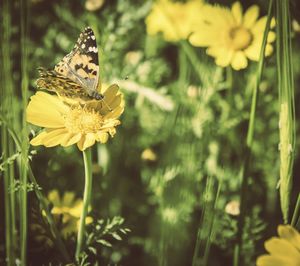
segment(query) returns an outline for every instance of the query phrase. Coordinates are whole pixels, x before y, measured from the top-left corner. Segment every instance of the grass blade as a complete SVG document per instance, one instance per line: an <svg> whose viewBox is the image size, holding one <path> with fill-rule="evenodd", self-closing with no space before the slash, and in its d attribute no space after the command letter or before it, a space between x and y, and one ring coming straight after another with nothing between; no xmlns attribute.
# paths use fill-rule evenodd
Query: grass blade
<svg viewBox="0 0 300 266"><path fill-rule="evenodd" d="M284 222L288 223L289 218L290 200L292 185L292 173L294 161L294 157L293 152L295 148L295 114L294 91L294 87L292 63L291 34L291 26L289 4L289 0L276 0L276 19L277 23L276 26L277 40L276 38L277 51L276 55L277 59L277 74L279 94L279 119L280 155L280 201Z"/></svg>

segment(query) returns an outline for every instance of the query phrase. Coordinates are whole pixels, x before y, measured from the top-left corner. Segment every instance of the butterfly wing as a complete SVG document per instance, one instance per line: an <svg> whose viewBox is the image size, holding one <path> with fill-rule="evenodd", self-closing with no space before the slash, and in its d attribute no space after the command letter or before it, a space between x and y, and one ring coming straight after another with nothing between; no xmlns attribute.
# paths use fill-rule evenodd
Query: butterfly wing
<svg viewBox="0 0 300 266"><path fill-rule="evenodd" d="M82 91L82 87L77 83L65 76L58 73L54 70L48 70L43 68L39 68L38 70L40 75L40 77L37 81L37 88L40 89L47 89L45 90L56 92L59 96L71 98L78 98L85 99L89 97L83 89Z"/></svg>
<svg viewBox="0 0 300 266"><path fill-rule="evenodd" d="M80 85L86 92L89 96L93 96L97 94L97 90L99 79L99 69L98 52L96 40L93 30L88 26L80 35L74 47L71 52L67 55L55 66L54 70L59 74L66 77L76 83Z"/></svg>

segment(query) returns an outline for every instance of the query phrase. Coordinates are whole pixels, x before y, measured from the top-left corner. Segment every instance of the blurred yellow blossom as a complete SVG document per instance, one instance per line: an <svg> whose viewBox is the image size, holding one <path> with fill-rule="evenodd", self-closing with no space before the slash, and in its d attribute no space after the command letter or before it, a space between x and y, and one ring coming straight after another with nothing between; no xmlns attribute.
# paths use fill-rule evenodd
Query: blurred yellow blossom
<svg viewBox="0 0 300 266"><path fill-rule="evenodd" d="M85 4L85 8L89 11L95 11L101 8L105 2L105 0L86 0Z"/></svg>
<svg viewBox="0 0 300 266"><path fill-rule="evenodd" d="M189 87L188 85L187 92L187 96L191 98L197 98L199 96L199 92L200 90L197 86L191 85Z"/></svg>
<svg viewBox="0 0 300 266"><path fill-rule="evenodd" d="M225 211L226 213L234 216L238 216L240 213L240 205L239 201L235 200L231 200L233 201L228 202L225 207Z"/></svg>
<svg viewBox="0 0 300 266"><path fill-rule="evenodd" d="M148 35L155 35L158 33L162 33L165 40L170 41L178 41L182 39L186 39L191 33L195 23L199 18L200 12L203 5L202 0L191 0L184 3L180 2L173 2L169 0L157 0L154 4L150 13L146 19L147 31Z"/></svg>
<svg viewBox="0 0 300 266"><path fill-rule="evenodd" d="M294 19L292 21L292 30L293 28L294 32L299 33L300 31L300 25L298 21Z"/></svg>
<svg viewBox="0 0 300 266"><path fill-rule="evenodd" d="M79 227L79 223L83 202L81 199L76 199L74 192L65 192L61 198L57 190L53 190L48 193L48 197L49 201L54 205L51 211L54 216L62 216L62 227L61 231L63 236L66 237L71 234L77 232ZM89 215L86 219L86 224L90 224L93 220Z"/></svg>
<svg viewBox="0 0 300 266"><path fill-rule="evenodd" d="M141 158L146 161L155 161L157 160L157 156L152 149L149 148L145 149L142 153Z"/></svg>
<svg viewBox="0 0 300 266"><path fill-rule="evenodd" d="M279 237L273 237L265 242L265 249L271 254L259 256L255 264L258 266L296 266L300 265L300 234L292 226L288 225L279 225L277 230Z"/></svg>
<svg viewBox="0 0 300 266"><path fill-rule="evenodd" d="M240 2L235 2L231 9L215 5L205 5L202 9L202 19L198 21L197 27L194 29L194 33L190 36L189 40L192 45L202 47L208 47L206 51L208 55L214 57L217 65L224 67L231 65L233 69L238 70L246 68L248 64L248 60L258 61L260 53L264 32L266 25L267 17L265 16L259 19L259 7L256 5L251 6L244 14ZM267 56L271 54L273 50L271 43L275 40L275 33L271 30L268 36L265 54Z"/></svg>
<svg viewBox="0 0 300 266"><path fill-rule="evenodd" d="M125 62L132 65L137 65L140 61L142 59L143 55L141 51L128 51L130 52L126 53L125 58Z"/></svg>
<svg viewBox="0 0 300 266"><path fill-rule="evenodd" d="M122 95L118 92L119 88L117 85L111 85L104 93L105 102L100 100L93 100L87 101L83 104L75 101L71 104L64 101L57 96L51 95L47 93L39 91L32 97L27 107L27 121L35 125L46 128L41 133L31 140L31 146L43 145L47 147L52 147L57 145L68 146L77 143L78 148L82 151L98 142L104 143L108 141L109 134L112 138L116 132L115 127L121 123L117 118L122 114L124 107L122 99Z"/></svg>

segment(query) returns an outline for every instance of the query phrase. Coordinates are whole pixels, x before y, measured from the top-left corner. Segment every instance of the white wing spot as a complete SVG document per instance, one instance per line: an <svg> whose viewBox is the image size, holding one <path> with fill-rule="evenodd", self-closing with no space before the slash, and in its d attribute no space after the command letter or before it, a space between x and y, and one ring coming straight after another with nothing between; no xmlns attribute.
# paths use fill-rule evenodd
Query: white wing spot
<svg viewBox="0 0 300 266"><path fill-rule="evenodd" d="M85 44L82 44L81 47L83 50L85 48Z"/></svg>
<svg viewBox="0 0 300 266"><path fill-rule="evenodd" d="M95 40L95 36L93 34L91 37L92 40Z"/></svg>
<svg viewBox="0 0 300 266"><path fill-rule="evenodd" d="M92 52L94 48L93 47L89 47L89 51Z"/></svg>

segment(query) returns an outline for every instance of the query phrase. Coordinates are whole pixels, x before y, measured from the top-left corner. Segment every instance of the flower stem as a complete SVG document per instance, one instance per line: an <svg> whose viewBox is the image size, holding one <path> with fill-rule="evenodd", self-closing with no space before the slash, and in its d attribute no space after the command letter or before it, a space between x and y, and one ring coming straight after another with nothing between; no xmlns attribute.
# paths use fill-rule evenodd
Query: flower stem
<svg viewBox="0 0 300 266"><path fill-rule="evenodd" d="M21 265L26 265L27 257L27 248L28 226L28 216L27 218L28 204L27 186L28 178L28 152L29 148L28 131L26 120L26 112L23 112L22 123L22 140L21 144L22 148L21 159L19 167L20 171L20 179L22 184L22 188L19 193L20 217L20 253ZM20 15L21 19L20 23L21 35L21 85L23 105L24 110L26 109L28 94L28 54L27 39L29 26L28 21L29 5L29 1L20 0Z"/></svg>
<svg viewBox="0 0 300 266"><path fill-rule="evenodd" d="M83 156L85 171L85 184L83 200L83 206L80 221L79 229L77 239L77 243L75 257L78 262L82 251L84 238L85 237L86 217L88 212L88 208L90 204L92 187L92 168L91 149L89 148L83 151Z"/></svg>
<svg viewBox="0 0 300 266"><path fill-rule="evenodd" d="M261 80L263 69L264 61L265 49L267 42L267 38L270 27L271 20L272 16L272 12L273 0L270 0L269 3L267 20L262 43L259 59L255 85L253 90L249 121L248 125L248 129L246 143L246 147L245 156L243 164L241 171L241 181L240 204L240 213L238 221L237 246L235 246L234 259L234 266L242 265L242 258L241 254L243 249L243 238L245 218L247 213L246 207L248 194L247 196L249 180L250 173L249 172L250 161L252 152L252 148L254 136L254 128L256 117L256 111L258 99L259 89L259 85Z"/></svg>
<svg viewBox="0 0 300 266"><path fill-rule="evenodd" d="M294 227L296 227L298 222L296 222L300 220L300 194L299 192L296 204L292 218L291 225Z"/></svg>
<svg viewBox="0 0 300 266"><path fill-rule="evenodd" d="M49 224L51 232L52 233L54 237L53 241L54 241L57 247L57 249L61 254L63 258L63 261L67 263L71 262L71 259L65 246L62 240L51 213L49 209L48 202L46 198L40 190L37 182L31 168L29 164L28 165L28 170L29 180L33 183L36 188L34 191L41 205L41 207L45 212L46 218ZM17 146L18 150L21 150L21 141L19 137L15 131L9 126L7 122L1 114L0 115L0 123L4 123L3 124L5 127L2 127L4 131L1 137L5 135L8 132L11 137L14 141L15 145ZM10 240L8 237L6 241ZM8 194L8 188L5 192L7 191Z"/></svg>

